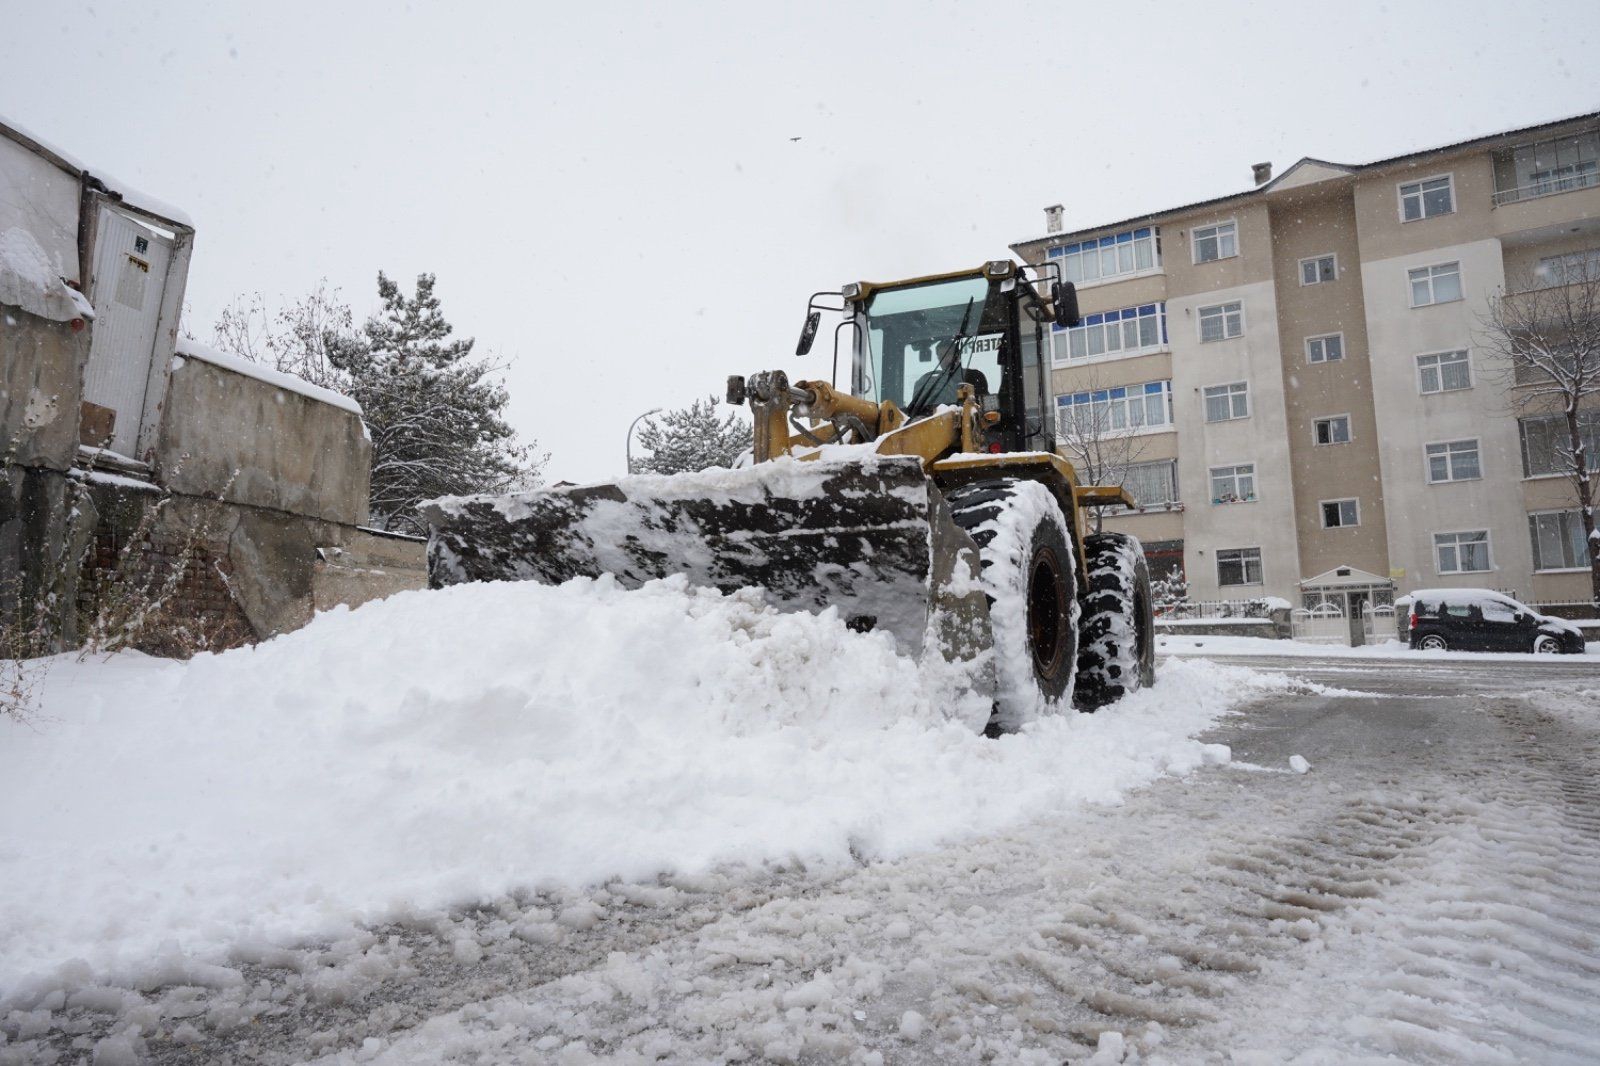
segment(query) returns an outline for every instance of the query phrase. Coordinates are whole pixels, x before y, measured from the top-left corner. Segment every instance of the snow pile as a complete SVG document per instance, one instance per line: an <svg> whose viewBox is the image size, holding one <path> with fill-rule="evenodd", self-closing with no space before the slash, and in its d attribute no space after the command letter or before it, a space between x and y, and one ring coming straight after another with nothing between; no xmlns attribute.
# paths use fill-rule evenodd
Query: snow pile
<svg viewBox="0 0 1600 1066"><path fill-rule="evenodd" d="M1168 663L1159 684L1098 715L1049 718L995 742L950 719L950 679L922 674L884 635L851 633L837 617L774 613L749 593L729 597L666 580L629 592L602 578L552 587L520 582L407 593L353 611L334 609L303 630L250 649L175 663L132 657L82 665L63 658L50 673L43 716L32 728L0 723L0 997L61 983L144 981L154 967L228 980L228 946L298 942L513 891L707 869L719 863L892 857L1086 802L1116 802L1126 788L1217 760L1193 736L1261 685L1247 672L1201 663Z"/></svg>
<svg viewBox="0 0 1600 1066"><path fill-rule="evenodd" d="M87 298L66 284L52 265L47 254L30 232L12 226L0 234L0 304L16 307L26 312L51 321L64 322L79 318L94 318L94 312Z"/></svg>

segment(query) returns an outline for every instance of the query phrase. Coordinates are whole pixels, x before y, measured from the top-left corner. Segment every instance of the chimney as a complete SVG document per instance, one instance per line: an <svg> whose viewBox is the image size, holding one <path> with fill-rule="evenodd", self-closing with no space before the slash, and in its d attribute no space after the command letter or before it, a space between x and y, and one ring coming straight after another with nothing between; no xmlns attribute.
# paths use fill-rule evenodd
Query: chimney
<svg viewBox="0 0 1600 1066"><path fill-rule="evenodd" d="M1272 162L1262 162L1253 164L1252 168L1255 185L1260 186L1270 181L1272 177Z"/></svg>
<svg viewBox="0 0 1600 1066"><path fill-rule="evenodd" d="M1047 233L1052 234L1063 232L1063 219L1064 205L1057 204L1045 207Z"/></svg>

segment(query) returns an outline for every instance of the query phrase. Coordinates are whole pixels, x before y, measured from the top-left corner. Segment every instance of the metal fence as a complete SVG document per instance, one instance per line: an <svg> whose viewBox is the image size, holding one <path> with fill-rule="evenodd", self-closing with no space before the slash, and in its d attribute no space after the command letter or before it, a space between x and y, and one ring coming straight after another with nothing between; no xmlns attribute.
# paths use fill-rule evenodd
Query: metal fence
<svg viewBox="0 0 1600 1066"><path fill-rule="evenodd" d="M1264 601L1254 600L1218 600L1175 603L1171 604L1157 604L1153 610L1158 620L1174 621L1227 619L1233 618L1266 620L1270 618L1270 609Z"/></svg>
<svg viewBox="0 0 1600 1066"><path fill-rule="evenodd" d="M1342 608L1334 602L1324 602L1313 608L1295 608L1290 615L1293 637L1297 641L1308 643L1335 644L1348 646L1351 642L1351 627Z"/></svg>

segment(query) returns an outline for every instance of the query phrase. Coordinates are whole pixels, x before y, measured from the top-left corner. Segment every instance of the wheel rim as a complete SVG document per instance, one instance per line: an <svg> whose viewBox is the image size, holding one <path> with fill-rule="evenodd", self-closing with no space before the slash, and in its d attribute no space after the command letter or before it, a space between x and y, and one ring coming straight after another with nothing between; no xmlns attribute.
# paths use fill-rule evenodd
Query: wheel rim
<svg viewBox="0 0 1600 1066"><path fill-rule="evenodd" d="M1420 647L1425 650L1445 650L1448 646L1443 639L1436 636L1427 636L1420 643Z"/></svg>
<svg viewBox="0 0 1600 1066"><path fill-rule="evenodd" d="M1558 643L1554 638L1547 636L1543 636L1536 640L1534 646L1534 654L1554 654L1559 651L1559 647Z"/></svg>
<svg viewBox="0 0 1600 1066"><path fill-rule="evenodd" d="M1037 554L1030 573L1028 600L1028 633L1035 669L1041 677L1054 678L1061 668L1064 655L1064 636L1068 621L1063 597L1059 561L1053 549L1046 549Z"/></svg>

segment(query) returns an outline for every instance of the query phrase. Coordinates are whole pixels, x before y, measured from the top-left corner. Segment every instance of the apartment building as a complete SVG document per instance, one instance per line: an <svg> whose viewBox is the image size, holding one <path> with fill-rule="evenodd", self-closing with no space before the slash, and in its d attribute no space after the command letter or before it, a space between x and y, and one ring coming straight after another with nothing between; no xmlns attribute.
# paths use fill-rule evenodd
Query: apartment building
<svg viewBox="0 0 1600 1066"><path fill-rule="evenodd" d="M1282 598L1298 605L1334 600L1348 611L1426 586L1493 587L1540 604L1589 599L1589 583L1573 489L1553 468L1550 420L1513 414L1502 375L1486 364L1484 321L1492 295L1557 284L1576 266L1600 264L1600 112L1354 166L1305 157L1274 178L1267 163L1255 166L1256 185L1238 194L1066 232L1060 206L1047 209L1047 235L1011 245L1028 262L1056 261L1079 290L1083 324L1051 335L1059 433L1098 433L1119 441L1138 508L1107 517L1107 526L1140 536L1158 575L1180 564L1195 599ZM1600 414L1596 411L1593 452L1600 455Z"/></svg>

